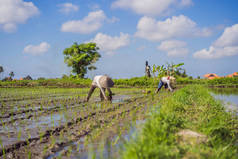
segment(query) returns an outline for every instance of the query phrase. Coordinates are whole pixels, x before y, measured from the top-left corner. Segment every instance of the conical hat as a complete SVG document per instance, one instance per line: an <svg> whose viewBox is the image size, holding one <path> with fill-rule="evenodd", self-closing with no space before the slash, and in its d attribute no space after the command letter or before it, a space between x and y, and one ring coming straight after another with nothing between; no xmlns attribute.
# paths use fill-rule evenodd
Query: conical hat
<svg viewBox="0 0 238 159"><path fill-rule="evenodd" d="M99 84L100 84L102 88L106 88L113 87L114 83L110 77L106 76L102 76L99 80Z"/></svg>

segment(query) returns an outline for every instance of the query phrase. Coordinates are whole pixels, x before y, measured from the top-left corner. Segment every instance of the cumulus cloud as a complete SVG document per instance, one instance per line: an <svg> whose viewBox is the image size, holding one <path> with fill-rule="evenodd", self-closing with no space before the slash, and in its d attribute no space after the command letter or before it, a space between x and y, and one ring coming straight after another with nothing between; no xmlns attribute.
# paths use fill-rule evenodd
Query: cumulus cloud
<svg viewBox="0 0 238 159"><path fill-rule="evenodd" d="M163 41L157 48L157 49L168 53L166 54L171 57L181 57L187 55L187 54L189 50L185 47L187 46L186 42L182 41L174 40L166 40L168 41Z"/></svg>
<svg viewBox="0 0 238 159"><path fill-rule="evenodd" d="M171 8L175 8L178 6L182 7L189 6L192 4L192 0L116 0L116 1L112 3L111 7L114 8L130 9L136 13L138 14L147 15L163 15L168 13Z"/></svg>
<svg viewBox="0 0 238 159"><path fill-rule="evenodd" d="M59 10L61 13L68 14L71 12L74 12L79 10L79 7L78 6L71 3L65 3L57 5L61 8Z"/></svg>
<svg viewBox="0 0 238 159"><path fill-rule="evenodd" d="M108 54L112 54L117 50L130 44L130 39L129 34L120 33L120 36L115 36L113 37L102 33L98 33L94 38L95 39L90 40L90 42L94 42L99 46L100 50L101 50Z"/></svg>
<svg viewBox="0 0 238 159"><path fill-rule="evenodd" d="M102 10L98 10L98 11L91 12L85 17L81 20L76 20L65 22L61 27L61 31L64 32L70 32L75 33L88 34L93 32L97 30L102 26L104 20L105 22L106 18L106 17L103 11Z"/></svg>
<svg viewBox="0 0 238 159"><path fill-rule="evenodd" d="M12 32L16 31L18 23L19 24L25 23L29 18L30 18L35 15L39 14L39 11L37 7L31 2L25 2L22 0L0 0L0 29L7 32Z"/></svg>
<svg viewBox="0 0 238 159"><path fill-rule="evenodd" d="M238 46L238 24L236 24L230 27L225 28L225 29L222 35L215 41L214 46L218 47L233 46Z"/></svg>
<svg viewBox="0 0 238 159"><path fill-rule="evenodd" d="M181 0L179 4L180 6L184 7L193 5L193 4L192 0Z"/></svg>
<svg viewBox="0 0 238 159"><path fill-rule="evenodd" d="M95 3L91 4L88 4L88 7L93 10L99 10L100 9L100 5Z"/></svg>
<svg viewBox="0 0 238 159"><path fill-rule="evenodd" d="M178 15L180 16L173 16L172 18L168 18L164 21L156 21L156 19L149 17L145 16L140 19L137 25L137 31L135 35L135 36L149 40L154 41L159 41L168 39L173 38L187 37L196 36L209 36L211 33L209 29L204 28L202 29L198 28L196 23L187 17L183 15Z"/></svg>
<svg viewBox="0 0 238 159"><path fill-rule="evenodd" d="M146 46L143 45L137 48L135 49L138 51L142 51L146 49Z"/></svg>
<svg viewBox="0 0 238 159"><path fill-rule="evenodd" d="M120 21L120 19L116 17L113 16L111 19L107 19L108 22L110 23L114 23Z"/></svg>
<svg viewBox="0 0 238 159"><path fill-rule="evenodd" d="M233 25L233 26L225 28L224 32L223 33L209 48L210 49L203 49L199 51L195 52L193 56L196 58L209 59L222 58L222 57L238 55L238 24Z"/></svg>
<svg viewBox="0 0 238 159"><path fill-rule="evenodd" d="M23 52L26 53L34 55L41 55L48 51L50 47L50 46L47 42L43 42L38 45L29 45L24 48Z"/></svg>

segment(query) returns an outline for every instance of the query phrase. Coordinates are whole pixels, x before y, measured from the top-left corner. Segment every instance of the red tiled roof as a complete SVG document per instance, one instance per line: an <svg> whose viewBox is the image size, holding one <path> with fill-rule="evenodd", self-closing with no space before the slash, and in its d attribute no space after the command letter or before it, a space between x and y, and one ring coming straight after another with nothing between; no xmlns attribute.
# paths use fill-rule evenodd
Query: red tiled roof
<svg viewBox="0 0 238 159"><path fill-rule="evenodd" d="M236 72L235 72L232 74L227 75L227 77L237 77L238 75L238 73Z"/></svg>
<svg viewBox="0 0 238 159"><path fill-rule="evenodd" d="M214 73L208 73L210 74L205 74L204 77L210 79L219 78L219 76Z"/></svg>

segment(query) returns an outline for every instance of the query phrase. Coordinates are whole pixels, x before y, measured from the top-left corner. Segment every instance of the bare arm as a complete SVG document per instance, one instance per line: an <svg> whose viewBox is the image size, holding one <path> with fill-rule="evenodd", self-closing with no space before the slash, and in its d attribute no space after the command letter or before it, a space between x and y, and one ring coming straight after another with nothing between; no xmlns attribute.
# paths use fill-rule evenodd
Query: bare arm
<svg viewBox="0 0 238 159"><path fill-rule="evenodd" d="M97 86L92 85L89 91L86 101L88 102L90 98L96 87Z"/></svg>

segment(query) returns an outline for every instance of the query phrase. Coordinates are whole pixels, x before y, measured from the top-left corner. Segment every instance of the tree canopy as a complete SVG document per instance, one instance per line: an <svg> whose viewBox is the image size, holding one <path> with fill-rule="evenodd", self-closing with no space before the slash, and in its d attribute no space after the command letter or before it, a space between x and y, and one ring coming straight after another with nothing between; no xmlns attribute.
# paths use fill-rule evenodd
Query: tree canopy
<svg viewBox="0 0 238 159"><path fill-rule="evenodd" d="M180 70L184 70L185 76L186 74L186 73L185 69L183 69L180 67L184 65L184 63L175 64L173 63L169 64L171 63L166 63L168 64L159 66L153 65L153 69L152 71L155 77L155 73L157 73L159 78L163 77L162 76L168 75L172 76L170 75L175 76L182 76L182 73L181 75Z"/></svg>
<svg viewBox="0 0 238 159"><path fill-rule="evenodd" d="M11 78L15 76L13 75L15 75L13 71L12 70L9 74L9 75Z"/></svg>
<svg viewBox="0 0 238 159"><path fill-rule="evenodd" d="M4 72L4 70L2 66L0 66L0 73Z"/></svg>
<svg viewBox="0 0 238 159"><path fill-rule="evenodd" d="M84 76L87 72L87 70L95 70L96 68L96 67L92 65L102 56L98 53L99 48L96 45L96 43L84 43L80 44L74 43L71 47L67 48L63 51L64 56L65 54L64 60L67 65L67 66L72 67L72 72L77 74L79 78L84 78Z"/></svg>
<svg viewBox="0 0 238 159"><path fill-rule="evenodd" d="M1 65L0 68L0 80L2 76L1 77L1 73L5 72L4 71L3 67Z"/></svg>

